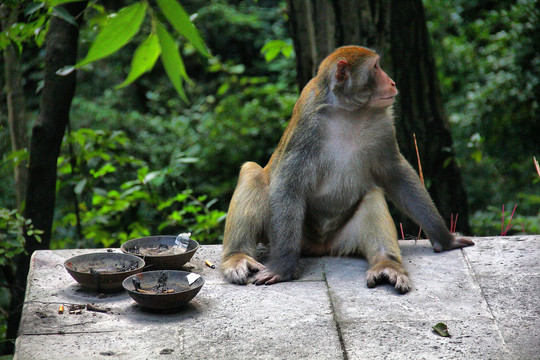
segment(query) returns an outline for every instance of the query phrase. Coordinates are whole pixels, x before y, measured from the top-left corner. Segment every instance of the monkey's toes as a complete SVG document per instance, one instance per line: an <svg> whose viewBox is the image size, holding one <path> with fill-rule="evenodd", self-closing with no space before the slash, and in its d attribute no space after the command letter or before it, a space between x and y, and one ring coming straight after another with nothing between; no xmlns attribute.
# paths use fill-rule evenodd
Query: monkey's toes
<svg viewBox="0 0 540 360"><path fill-rule="evenodd" d="M404 270L397 270L392 267L377 268L377 266L369 270L366 275L367 287L372 288L379 284L388 283L394 286L397 291L401 294L409 292L412 287L412 283L409 278L407 274Z"/></svg>
<svg viewBox="0 0 540 360"><path fill-rule="evenodd" d="M224 262L222 266L222 272L225 279L231 283L243 285L247 284L249 276L253 273L264 269L264 265L261 264L252 258L246 255L234 257Z"/></svg>
<svg viewBox="0 0 540 360"><path fill-rule="evenodd" d="M239 267L237 268L233 268L223 269L223 274L226 280L234 284L245 285L250 274L250 272L246 269L248 268Z"/></svg>

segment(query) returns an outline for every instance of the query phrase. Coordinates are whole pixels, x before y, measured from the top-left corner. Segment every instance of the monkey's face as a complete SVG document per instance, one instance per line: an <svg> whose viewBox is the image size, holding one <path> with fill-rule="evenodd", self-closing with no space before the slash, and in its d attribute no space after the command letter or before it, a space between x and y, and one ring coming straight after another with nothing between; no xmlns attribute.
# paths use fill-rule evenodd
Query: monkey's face
<svg viewBox="0 0 540 360"><path fill-rule="evenodd" d="M369 80L372 91L368 106L373 107L387 107L393 104L394 99L398 92L394 81L384 72L380 66L380 56L375 57L366 61L367 69L364 71L369 71Z"/></svg>
<svg viewBox="0 0 540 360"><path fill-rule="evenodd" d="M396 84L392 80L380 67L380 57L374 52L366 48L354 46L341 47L323 61L319 70L319 76L325 73L328 74L330 88L341 106L351 109L372 108L384 108L392 105L397 94Z"/></svg>

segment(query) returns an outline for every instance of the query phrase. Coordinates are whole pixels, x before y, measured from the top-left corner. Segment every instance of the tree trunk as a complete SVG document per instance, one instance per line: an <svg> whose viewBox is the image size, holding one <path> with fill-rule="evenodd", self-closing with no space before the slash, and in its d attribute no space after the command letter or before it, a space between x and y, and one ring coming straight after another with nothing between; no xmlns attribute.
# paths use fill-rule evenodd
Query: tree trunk
<svg viewBox="0 0 540 360"><path fill-rule="evenodd" d="M74 65L76 60L79 29L56 16L52 16L47 34L44 76L44 85L40 105L40 114L32 130L26 197L25 218L31 219L35 228L44 231L39 242L32 236L26 236L25 253L17 258L17 271L11 291L10 316L8 322L7 338L15 338L18 330L26 286L26 278L28 273L30 257L35 250L49 248L54 210L57 173L57 161L63 136L69 120L69 112L76 85L76 76L75 71L66 76L55 75L57 70L68 65ZM86 6L87 1L64 4L65 9L73 16L81 19L80 15Z"/></svg>
<svg viewBox="0 0 540 360"><path fill-rule="evenodd" d="M450 130L444 112L422 4L421 0L408 1L402 0L389 1L349 0L288 0L290 28L297 56L297 80L301 90L316 73L318 65L335 47L346 45L360 45L375 49L382 57L382 66L396 83L400 93L394 106L397 114L396 125L398 142L403 153L413 166L417 168L416 152L413 139L413 132L417 137L423 172L427 187L442 216L449 224L451 215L459 213L458 230L468 234L470 230L468 220L468 205L459 170L454 160ZM402 214L396 212L394 217L397 224L402 223L409 234L415 234L417 227Z"/></svg>
<svg viewBox="0 0 540 360"><path fill-rule="evenodd" d="M27 126L27 118L25 108L25 100L22 83L22 75L19 58L13 45L9 45L3 52L6 94L7 92L8 120L12 151L17 151L25 149L28 145ZM21 212L23 208L27 179L27 163L24 159L14 166L14 171L15 189L18 211ZM10 9L6 4L0 5L0 14L2 21L2 27L3 31L7 30L12 25L17 22L18 9Z"/></svg>
<svg viewBox="0 0 540 360"><path fill-rule="evenodd" d="M453 151L451 133L442 102L442 97L425 18L422 0L400 1L391 1L390 21L391 25L391 54L393 66L393 78L400 92L397 110L399 115L396 120L397 135L401 150L414 167L418 169L413 134L416 134L423 172L427 187L443 218L450 224L451 214L459 214L458 231L469 234L467 197Z"/></svg>

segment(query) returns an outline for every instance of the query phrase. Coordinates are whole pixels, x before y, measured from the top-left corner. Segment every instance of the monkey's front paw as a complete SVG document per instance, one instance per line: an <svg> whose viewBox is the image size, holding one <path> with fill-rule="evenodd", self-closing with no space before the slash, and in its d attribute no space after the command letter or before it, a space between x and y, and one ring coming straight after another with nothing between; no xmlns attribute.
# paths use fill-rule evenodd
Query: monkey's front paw
<svg viewBox="0 0 540 360"><path fill-rule="evenodd" d="M440 242L434 242L433 245L434 252L439 252L451 250L465 247L474 245L474 243L470 238L461 236L457 237L453 236L451 241L443 246Z"/></svg>
<svg viewBox="0 0 540 360"><path fill-rule="evenodd" d="M367 272L366 278L368 287L372 288L381 283L389 283L394 286L397 291L401 294L409 292L412 287L412 283L408 276L408 274L399 263L391 260L383 260L372 266Z"/></svg>
<svg viewBox="0 0 540 360"><path fill-rule="evenodd" d="M266 268L255 275L252 280L253 284L258 285L269 285L289 280L293 277L292 276L288 276L276 273L270 269Z"/></svg>
<svg viewBox="0 0 540 360"><path fill-rule="evenodd" d="M226 280L232 283L241 285L246 284L248 279L251 274L262 270L266 268L261 264L251 257L247 255L243 254L236 254L231 257L225 261L222 265L222 273Z"/></svg>

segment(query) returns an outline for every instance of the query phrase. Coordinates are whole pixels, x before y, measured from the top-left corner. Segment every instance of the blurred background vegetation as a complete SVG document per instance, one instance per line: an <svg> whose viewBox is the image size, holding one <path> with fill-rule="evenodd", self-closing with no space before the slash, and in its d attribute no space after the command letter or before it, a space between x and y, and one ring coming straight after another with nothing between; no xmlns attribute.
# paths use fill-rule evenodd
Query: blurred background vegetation
<svg viewBox="0 0 540 360"><path fill-rule="evenodd" d="M260 50L271 40L282 40L285 46L292 46L287 24L287 7L284 1L258 1L192 0L180 2L189 14L198 14L194 21L214 58L200 57L190 43L180 46L187 71L195 84L184 87L190 103L183 103L159 64L131 86L121 89L113 88L125 79L134 49L143 39L143 35L111 57L92 64L78 73L77 89L71 110L71 126L65 137L59 161L56 205L51 248L116 247L126 240L141 236L191 231L200 243L220 243L224 219L241 164L249 160L265 165L286 126L299 92L295 81L296 71L294 52L278 55L268 63ZM538 234L540 224L538 178L532 156L538 156L540 127L538 103L540 75L538 3L534 0L423 0L447 114L451 124L455 150L469 199L473 235L501 235L501 205L510 210L518 203L509 233ZM6 98L1 96L0 104L0 265L17 255L23 238L18 226L24 221L12 210L17 208L13 182L14 159L25 157L24 153L11 154L7 120ZM39 111L39 90L42 85L44 49L27 43L23 55L23 80L28 114L32 123ZM86 26L81 34L80 54L85 54L96 33L94 27ZM7 293L0 291L0 309L8 303ZM120 1L110 1L112 5L123 6Z"/></svg>

